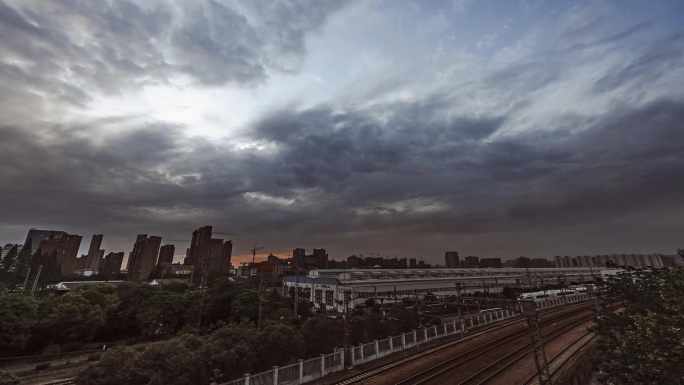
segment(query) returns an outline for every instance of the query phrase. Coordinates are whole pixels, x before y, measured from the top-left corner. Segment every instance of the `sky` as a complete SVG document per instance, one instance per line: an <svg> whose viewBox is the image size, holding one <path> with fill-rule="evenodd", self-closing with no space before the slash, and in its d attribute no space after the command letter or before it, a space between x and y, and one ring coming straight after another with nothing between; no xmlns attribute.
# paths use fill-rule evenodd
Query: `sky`
<svg viewBox="0 0 684 385"><path fill-rule="evenodd" d="M248 254L252 247L265 247L261 252L286 255L296 248L324 247L335 260L355 254L407 257L442 263L445 250L465 255L502 258L652 252L671 254L684 245L684 4L680 1L384 1L212 0L184 1L0 0L0 242L24 242L28 228L53 229L84 235L81 251L85 253L92 234L104 234L104 249L129 252L138 233L162 236L164 241L189 239L193 230L208 224L234 241L234 255ZM174 241L180 255L188 244Z"/></svg>

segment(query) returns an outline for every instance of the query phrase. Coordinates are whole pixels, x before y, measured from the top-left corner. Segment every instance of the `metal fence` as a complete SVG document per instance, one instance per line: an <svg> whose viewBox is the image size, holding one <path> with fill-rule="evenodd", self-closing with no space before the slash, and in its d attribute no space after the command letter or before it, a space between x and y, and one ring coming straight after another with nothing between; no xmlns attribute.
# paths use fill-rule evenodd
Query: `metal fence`
<svg viewBox="0 0 684 385"><path fill-rule="evenodd" d="M462 328L466 330L510 318L520 314L510 310L505 309L483 313L445 324L427 327L384 339L351 347L350 352L351 366L362 364L399 351L410 348L435 339L460 333ZM275 367L271 370L256 374L247 374L242 378L220 384L221 385L299 385L319 378L331 373L345 369L345 358L343 349L336 349L334 353L306 360L300 360L296 363L282 367ZM537 308L541 309L589 299L589 295L583 293L563 297L551 298L536 303Z"/></svg>

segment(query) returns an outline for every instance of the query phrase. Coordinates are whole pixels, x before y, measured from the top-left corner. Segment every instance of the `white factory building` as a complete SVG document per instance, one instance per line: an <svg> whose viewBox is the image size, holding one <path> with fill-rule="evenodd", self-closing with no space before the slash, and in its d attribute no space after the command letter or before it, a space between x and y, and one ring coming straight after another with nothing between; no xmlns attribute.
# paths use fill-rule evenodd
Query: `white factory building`
<svg viewBox="0 0 684 385"><path fill-rule="evenodd" d="M317 307L324 304L327 309L334 309L343 312L345 292L351 292L351 307L362 304L369 298L375 298L385 303L392 302L413 296L423 296L429 293L437 296L466 294L478 291L500 292L505 286L532 286L562 282L569 286L573 284L581 285L593 281L595 277L615 274L617 269L563 268L480 268L466 269L458 268L450 269L356 269L344 270L340 269L312 270L308 276L283 276L282 281L283 294L288 295L293 288L304 295Z"/></svg>

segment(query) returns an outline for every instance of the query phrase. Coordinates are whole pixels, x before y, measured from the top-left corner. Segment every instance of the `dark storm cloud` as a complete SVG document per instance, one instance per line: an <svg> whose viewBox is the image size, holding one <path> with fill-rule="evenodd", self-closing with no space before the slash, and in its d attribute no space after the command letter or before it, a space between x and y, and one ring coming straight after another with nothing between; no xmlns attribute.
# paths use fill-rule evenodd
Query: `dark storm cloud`
<svg viewBox="0 0 684 385"><path fill-rule="evenodd" d="M280 187L305 188L316 187L333 196L339 207L369 208L354 225L366 223L368 231L388 219L385 226L408 226L423 221L427 225L422 231L462 231L464 223L483 222L503 230L531 222L553 222L563 217L563 223L581 223L597 213L612 218L622 212L661 207L678 207L681 203L677 194L681 181L668 179L684 168L684 160L677 144L684 142L684 104L664 101L633 111L615 111L584 131L574 134L558 133L545 136L526 134L490 141L483 140L504 122L499 118L461 119L445 122L421 121L420 115L405 106L395 106L395 116L386 123L378 123L372 110L359 114L340 115L324 109L308 111L296 117L289 113L265 119L255 132L260 138L276 141L282 150L278 157L282 170ZM420 198L433 199L448 206L435 212L405 211L390 208L395 202ZM469 135L477 130L480 136Z"/></svg>
<svg viewBox="0 0 684 385"><path fill-rule="evenodd" d="M3 64L12 66L17 71L37 73L45 83L55 84L66 78L87 89L117 93L123 88L166 81L173 75L185 74L204 84L249 83L263 81L270 71L297 71L305 52L305 35L321 26L329 14L342 7L340 2L318 2L303 4L295 2L273 2L257 10L249 9L254 5L232 6L217 1L185 2L177 3L153 2L145 6L126 1L104 2L71 0L60 2L26 2L14 7L6 2L0 3L0 33L3 37L0 47L3 52Z"/></svg>
<svg viewBox="0 0 684 385"><path fill-rule="evenodd" d="M335 99L304 109L273 110L248 125L232 143L188 137L185 127L138 116L119 116L51 122L43 116L59 115L60 105L85 106L100 93L123 93L128 88L163 82L184 74L203 86L229 83L248 87L267 78L270 73L297 71L306 52L305 35L317 30L341 2L288 2L246 3L237 8L212 1L171 6L70 0L63 2L0 3L0 136L0 224L63 228L80 234L103 233L129 246L138 231L185 239L197 227L210 223L220 230L248 234L241 244L269 242L285 249L305 240L323 247L349 249L382 244L397 248L411 247L417 238L434 253L460 237L499 235L505 241L526 230L534 235L570 232L582 225L586 235L628 219L645 231L660 226L665 212L684 213L682 198L684 165L684 101L676 90L655 98L646 91L656 83L661 91L671 75L684 68L682 37L676 34L638 46L613 68L585 70L596 75L584 96L607 95L622 88L639 91L588 112L562 109L575 101L552 104L555 116L540 127L517 129L522 117L550 88L567 86L572 64L583 59L576 44L598 24L579 26L551 58L541 55L516 59L466 81L448 77L434 89L404 101L380 101L414 81L413 73L357 82ZM652 25L647 24L608 38L592 40L591 48L623 40ZM415 78L430 79L429 68ZM251 145L242 149L234 144L243 141ZM479 103L487 108L468 108Z"/></svg>
<svg viewBox="0 0 684 385"><path fill-rule="evenodd" d="M506 121L497 117L464 118L420 124L406 104L393 105L394 117L380 123L371 111L340 113L322 107L300 113L275 113L256 125L253 137L278 143L278 151L256 155L194 138L193 144L170 139L178 134L179 127L151 126L107 136L101 144L81 137L77 128L44 145L47 139L12 127L2 127L0 176L5 182L1 193L11 204L3 208L3 220L13 223L60 223L87 232L92 228L171 233L203 223L222 224L234 231L276 231L287 228L290 236L318 233L343 238L348 234L371 236L382 228L379 237L408 231L415 236L441 234L476 234L600 222L638 211L681 210L682 179L674 177L684 171L684 158L678 144L684 142L684 102L662 101L637 110L616 111L582 133L541 136L527 134L495 139L490 136ZM286 205L248 197L251 192L291 201ZM28 156L39 161L25 162Z"/></svg>

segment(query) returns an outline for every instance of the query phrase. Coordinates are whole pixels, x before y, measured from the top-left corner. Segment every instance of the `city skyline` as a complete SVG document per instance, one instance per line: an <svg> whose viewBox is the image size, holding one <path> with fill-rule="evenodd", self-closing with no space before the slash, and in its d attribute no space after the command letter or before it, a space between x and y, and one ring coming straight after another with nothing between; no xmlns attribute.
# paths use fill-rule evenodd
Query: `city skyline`
<svg viewBox="0 0 684 385"><path fill-rule="evenodd" d="M151 234L175 245L178 256L190 245L169 240L191 238L192 231L207 224L231 237L235 261L257 246L281 256L298 247L327 249L334 260L357 254L423 258L430 263L444 262L444 252L455 249L462 256L551 258L555 256L630 253L674 254L684 238L684 182L678 176L684 174L684 3L673 1L544 2L396 1L239 2L205 1L44 2L36 0L0 0L0 191L0 244L23 242L28 228L60 229L83 237L78 255L87 254L90 236L104 233L101 250L128 254L137 234Z"/></svg>

